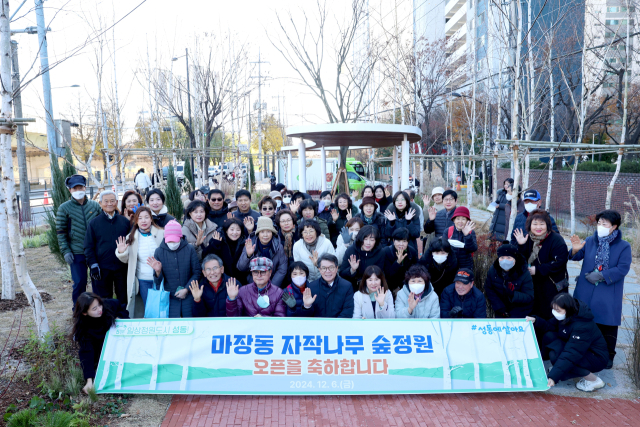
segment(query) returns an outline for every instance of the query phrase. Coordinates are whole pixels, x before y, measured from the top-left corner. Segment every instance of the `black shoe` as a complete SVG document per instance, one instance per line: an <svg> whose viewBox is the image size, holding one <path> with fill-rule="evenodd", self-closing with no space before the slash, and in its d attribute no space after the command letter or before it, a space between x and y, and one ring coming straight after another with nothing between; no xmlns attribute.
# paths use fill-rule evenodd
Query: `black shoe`
<svg viewBox="0 0 640 427"><path fill-rule="evenodd" d="M612 369L613 365L613 360L611 359L610 358L605 369Z"/></svg>

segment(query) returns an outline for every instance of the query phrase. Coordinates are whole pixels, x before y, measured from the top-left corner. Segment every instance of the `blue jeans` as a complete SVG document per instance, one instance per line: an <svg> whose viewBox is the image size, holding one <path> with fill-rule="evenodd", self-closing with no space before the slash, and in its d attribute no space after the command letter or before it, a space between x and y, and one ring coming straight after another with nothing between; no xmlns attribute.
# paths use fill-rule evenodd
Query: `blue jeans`
<svg viewBox="0 0 640 427"><path fill-rule="evenodd" d="M146 302L149 289L152 289L154 285L154 281L152 280L144 280L138 279L139 287L139 292L142 298L145 305L146 307Z"/></svg>
<svg viewBox="0 0 640 427"><path fill-rule="evenodd" d="M74 260L72 264L70 264L71 275L73 283L72 298L73 303L74 307L79 296L84 292L86 292L88 275L86 262L84 254L74 254Z"/></svg>

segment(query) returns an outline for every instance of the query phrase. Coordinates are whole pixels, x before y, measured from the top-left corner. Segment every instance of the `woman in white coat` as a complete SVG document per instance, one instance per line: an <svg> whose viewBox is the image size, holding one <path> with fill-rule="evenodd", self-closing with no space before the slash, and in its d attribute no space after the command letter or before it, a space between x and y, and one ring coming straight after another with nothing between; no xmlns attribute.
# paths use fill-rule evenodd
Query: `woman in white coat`
<svg viewBox="0 0 640 427"><path fill-rule="evenodd" d="M354 295L354 305L353 318L362 319L383 319L395 318L395 312L392 292L388 289L383 270L376 265L371 265L365 269L358 291Z"/></svg>
<svg viewBox="0 0 640 427"><path fill-rule="evenodd" d="M344 255L348 247L355 243L356 237L361 228L364 227L364 222L358 217L352 217L345 225L337 238L336 245L336 256L338 259L339 265L342 265Z"/></svg>
<svg viewBox="0 0 640 427"><path fill-rule="evenodd" d="M299 234L303 237L295 243L293 247L293 253L294 261L298 261L302 262L308 267L309 271L308 282L311 282L320 278L320 273L316 265L316 262L320 256L326 253L335 255L335 251L330 240L325 237L322 233L318 222L314 220L303 220L299 225Z"/></svg>
<svg viewBox="0 0 640 427"><path fill-rule="evenodd" d="M143 206L137 208L136 212L132 219L132 230L126 238L120 237L117 242L116 257L123 263L128 264L127 277L127 296L128 300L127 307L131 318L143 318L148 290L153 286L153 270L147 263L147 257L153 257L155 250L164 239L164 230L156 225L152 218L152 210Z"/></svg>

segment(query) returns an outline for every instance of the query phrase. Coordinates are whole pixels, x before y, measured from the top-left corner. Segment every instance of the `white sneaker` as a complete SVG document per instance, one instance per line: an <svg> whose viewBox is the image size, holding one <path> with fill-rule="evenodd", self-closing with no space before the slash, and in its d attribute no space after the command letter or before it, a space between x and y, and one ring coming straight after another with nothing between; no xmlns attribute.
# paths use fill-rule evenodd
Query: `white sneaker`
<svg viewBox="0 0 640 427"><path fill-rule="evenodd" d="M576 384L576 388L577 388L582 391L587 392L591 392L604 387L605 385L604 381L601 378L597 377L598 378L594 381L589 381L583 378Z"/></svg>

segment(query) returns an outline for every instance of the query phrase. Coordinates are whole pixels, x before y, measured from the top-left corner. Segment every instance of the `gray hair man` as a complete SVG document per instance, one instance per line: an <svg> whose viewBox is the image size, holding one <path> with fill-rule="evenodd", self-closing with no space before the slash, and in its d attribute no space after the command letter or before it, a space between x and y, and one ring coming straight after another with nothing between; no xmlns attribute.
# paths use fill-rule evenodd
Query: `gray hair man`
<svg viewBox="0 0 640 427"><path fill-rule="evenodd" d="M354 294L352 286L350 282L338 276L338 260L335 255L325 253L318 258L317 263L318 270L320 271L321 277L308 285L303 294L304 315L308 317L347 318L352 318L354 307Z"/></svg>
<svg viewBox="0 0 640 427"><path fill-rule="evenodd" d="M194 280L190 285L190 289L194 299L193 312L194 317L226 317L227 284L236 286L236 279L228 276L224 272L224 267L222 259L214 254L209 254L202 260L202 276L199 282Z"/></svg>

